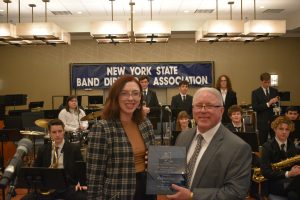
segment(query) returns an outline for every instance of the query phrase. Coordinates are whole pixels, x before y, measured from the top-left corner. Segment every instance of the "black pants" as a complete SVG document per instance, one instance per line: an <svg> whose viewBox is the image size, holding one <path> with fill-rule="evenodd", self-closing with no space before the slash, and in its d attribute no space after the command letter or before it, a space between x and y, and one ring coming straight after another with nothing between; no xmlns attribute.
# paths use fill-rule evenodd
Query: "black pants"
<svg viewBox="0 0 300 200"><path fill-rule="evenodd" d="M138 172L140 173L136 173L136 189L135 193L134 200L154 200L156 199L156 195L146 195L146 181L147 179L146 172Z"/></svg>

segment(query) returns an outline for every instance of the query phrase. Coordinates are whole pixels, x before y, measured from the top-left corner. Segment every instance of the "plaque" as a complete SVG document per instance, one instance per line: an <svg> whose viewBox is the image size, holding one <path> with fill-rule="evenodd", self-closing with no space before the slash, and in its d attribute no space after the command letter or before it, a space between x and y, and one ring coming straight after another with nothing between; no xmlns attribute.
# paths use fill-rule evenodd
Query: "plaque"
<svg viewBox="0 0 300 200"><path fill-rule="evenodd" d="M164 195L168 194L172 194L176 191L171 190L171 184L174 184L185 187L186 185L185 175L186 161L186 148L177 146L149 146L148 151L148 160L147 179L146 194L160 194Z"/></svg>

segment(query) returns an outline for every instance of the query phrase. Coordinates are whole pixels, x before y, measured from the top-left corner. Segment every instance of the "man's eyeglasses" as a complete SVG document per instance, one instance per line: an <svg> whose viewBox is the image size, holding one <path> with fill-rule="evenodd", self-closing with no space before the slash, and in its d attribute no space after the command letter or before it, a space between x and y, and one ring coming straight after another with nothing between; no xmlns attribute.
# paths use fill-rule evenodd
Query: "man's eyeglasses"
<svg viewBox="0 0 300 200"><path fill-rule="evenodd" d="M222 107L224 106L216 105L209 105L203 104L201 105L193 105L193 108L199 110L203 110L201 109L208 110L214 110L212 109Z"/></svg>
<svg viewBox="0 0 300 200"><path fill-rule="evenodd" d="M133 99L137 99L141 97L141 92L137 90L129 91L127 91L123 90L122 92L121 90L120 97L123 99L129 99L130 97L130 95Z"/></svg>

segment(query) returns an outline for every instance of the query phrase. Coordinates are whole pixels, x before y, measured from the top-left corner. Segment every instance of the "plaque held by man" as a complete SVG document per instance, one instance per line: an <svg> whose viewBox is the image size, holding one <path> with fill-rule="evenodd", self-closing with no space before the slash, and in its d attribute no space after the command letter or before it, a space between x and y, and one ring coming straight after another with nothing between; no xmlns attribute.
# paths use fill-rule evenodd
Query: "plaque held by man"
<svg viewBox="0 0 300 200"><path fill-rule="evenodd" d="M148 162L147 177L147 181L146 194L160 194L164 195L168 194L172 194L175 192L171 188L171 184L174 184L182 186L186 185L185 175L186 161L186 147L170 146L149 146L148 151Z"/></svg>

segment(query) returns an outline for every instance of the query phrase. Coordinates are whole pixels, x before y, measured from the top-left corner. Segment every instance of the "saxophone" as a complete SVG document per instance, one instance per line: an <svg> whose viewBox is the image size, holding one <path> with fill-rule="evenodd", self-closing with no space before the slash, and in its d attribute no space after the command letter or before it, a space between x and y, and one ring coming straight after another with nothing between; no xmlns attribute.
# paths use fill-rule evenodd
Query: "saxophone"
<svg viewBox="0 0 300 200"><path fill-rule="evenodd" d="M56 142L52 141L52 158L51 163L49 167L50 168L58 168L58 154L56 149L57 147L56 148L55 143Z"/></svg>
<svg viewBox="0 0 300 200"><path fill-rule="evenodd" d="M50 168L58 168L58 159L57 146L56 148L55 143L53 139L52 141L52 151L51 149L52 154L52 158L51 163L49 167ZM40 192L39 190L40 194L45 195L49 195L53 193L54 192L56 191L53 189L51 189L46 191L40 190Z"/></svg>
<svg viewBox="0 0 300 200"><path fill-rule="evenodd" d="M296 163L300 161L300 155L297 155L295 156L282 161L275 163L271 164L273 170L280 170L284 168L289 167ZM257 167L256 166L253 170L252 181L257 182L255 183L260 183L266 180L267 180L262 174L261 168Z"/></svg>

